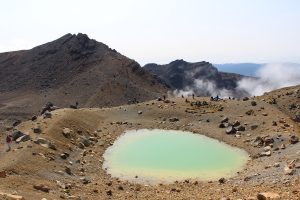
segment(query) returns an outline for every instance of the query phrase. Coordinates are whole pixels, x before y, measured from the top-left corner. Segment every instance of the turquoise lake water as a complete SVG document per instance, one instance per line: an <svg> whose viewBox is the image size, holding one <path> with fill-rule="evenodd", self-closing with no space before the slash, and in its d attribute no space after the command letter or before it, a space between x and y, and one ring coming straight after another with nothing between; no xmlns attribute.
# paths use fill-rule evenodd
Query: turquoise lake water
<svg viewBox="0 0 300 200"><path fill-rule="evenodd" d="M187 132L171 130L161 130L155 129L153 130L143 129L126 132L117 139L112 146L107 149L104 154L104 159L103 168L106 168L108 173L115 177L133 182L147 183L168 183L176 181L181 181L186 179L209 180L216 180L222 177L230 177L236 175L237 171L242 170L248 159L248 155L245 151L230 146L217 140L198 134Z"/></svg>

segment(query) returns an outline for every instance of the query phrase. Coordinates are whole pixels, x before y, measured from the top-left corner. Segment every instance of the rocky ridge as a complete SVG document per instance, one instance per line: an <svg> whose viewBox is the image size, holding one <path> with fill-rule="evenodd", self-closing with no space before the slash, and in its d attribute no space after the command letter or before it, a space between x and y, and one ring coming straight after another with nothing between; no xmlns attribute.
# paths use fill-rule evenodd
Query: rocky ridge
<svg viewBox="0 0 300 200"><path fill-rule="evenodd" d="M244 96L248 94L243 91L237 91L237 82L241 80L244 76L237 74L231 73L219 72L217 68L212 65L211 63L203 61L203 62L190 63L183 60L176 60L164 65L152 64L148 64L143 67L146 70L150 72L162 80L174 90L190 91L194 93L198 96L209 96L224 95L225 91L229 95L236 97Z"/></svg>
<svg viewBox="0 0 300 200"><path fill-rule="evenodd" d="M1 53L0 56L0 119L14 118L15 119L29 118L34 114L38 114L39 109L49 101L60 107L68 107L78 102L80 107L99 107L120 105L135 102L139 102L156 98L167 92L168 88L158 80L142 68L137 62L122 55L115 50L102 43L89 38L86 34L67 34L60 38L51 42L41 45L29 50Z"/></svg>

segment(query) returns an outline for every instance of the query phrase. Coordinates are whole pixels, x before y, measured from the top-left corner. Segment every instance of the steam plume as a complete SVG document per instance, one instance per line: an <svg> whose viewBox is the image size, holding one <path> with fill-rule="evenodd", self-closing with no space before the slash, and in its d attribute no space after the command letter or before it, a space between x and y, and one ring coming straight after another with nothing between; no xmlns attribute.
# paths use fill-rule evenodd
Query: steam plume
<svg viewBox="0 0 300 200"><path fill-rule="evenodd" d="M249 78L245 78L238 82L238 90L242 90L246 91L249 95L253 96L257 96L262 95L266 92L272 91L272 90L280 88L292 86L300 84L300 65L296 64L291 64L269 64L265 65L260 69L256 73L257 79Z"/></svg>

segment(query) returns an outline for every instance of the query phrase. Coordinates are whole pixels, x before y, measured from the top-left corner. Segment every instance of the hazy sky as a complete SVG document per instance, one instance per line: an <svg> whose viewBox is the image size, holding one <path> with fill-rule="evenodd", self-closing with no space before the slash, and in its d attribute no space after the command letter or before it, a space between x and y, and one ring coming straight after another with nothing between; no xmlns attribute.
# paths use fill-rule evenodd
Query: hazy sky
<svg viewBox="0 0 300 200"><path fill-rule="evenodd" d="M300 62L300 0L294 0L83 0L1 0L0 7L0 52L22 49L27 49L51 41L68 33L86 33L91 37L106 44L142 64L150 62L167 63L175 59L184 59L188 61L199 61L206 60L214 63L237 62Z"/></svg>

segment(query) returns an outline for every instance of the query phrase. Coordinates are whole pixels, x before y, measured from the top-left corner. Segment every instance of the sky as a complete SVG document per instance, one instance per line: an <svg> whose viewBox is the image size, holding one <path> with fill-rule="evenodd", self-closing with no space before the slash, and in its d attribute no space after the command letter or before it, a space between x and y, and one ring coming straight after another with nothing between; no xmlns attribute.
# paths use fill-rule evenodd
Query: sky
<svg viewBox="0 0 300 200"><path fill-rule="evenodd" d="M229 63L252 62L260 63L281 62L291 62L300 63L300 0L294 0L83 0L1 0L0 7L0 52L24 49L29 49L33 47L56 39L68 33L76 34L80 32L107 45L143 65L147 63L155 63L164 64L176 59L182 59L192 62L205 60L214 63Z"/></svg>

